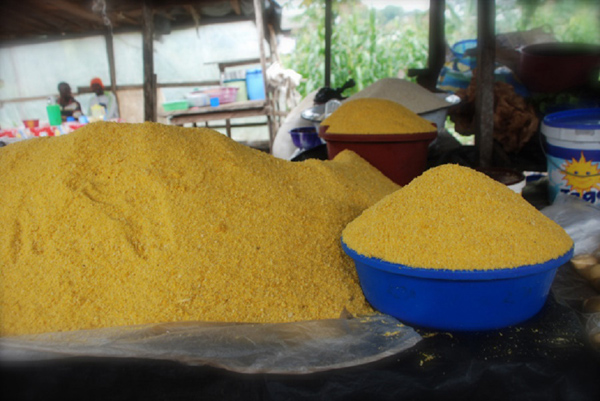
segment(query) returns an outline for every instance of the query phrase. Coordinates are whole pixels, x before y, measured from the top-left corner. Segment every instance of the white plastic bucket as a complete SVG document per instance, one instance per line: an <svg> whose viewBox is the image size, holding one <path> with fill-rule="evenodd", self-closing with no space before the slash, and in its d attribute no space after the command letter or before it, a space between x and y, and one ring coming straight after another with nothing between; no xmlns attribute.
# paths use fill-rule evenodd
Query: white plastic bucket
<svg viewBox="0 0 600 401"><path fill-rule="evenodd" d="M545 152L546 152L549 184L549 198L552 203L559 192L579 197L600 208L600 107L592 109L579 109L553 113L546 116L542 123L541 131L546 139Z"/></svg>

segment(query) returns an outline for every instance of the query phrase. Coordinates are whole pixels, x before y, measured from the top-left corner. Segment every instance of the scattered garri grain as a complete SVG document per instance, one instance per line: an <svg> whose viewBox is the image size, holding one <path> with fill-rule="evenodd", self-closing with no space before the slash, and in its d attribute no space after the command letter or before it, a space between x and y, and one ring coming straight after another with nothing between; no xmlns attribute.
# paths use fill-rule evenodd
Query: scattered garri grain
<svg viewBox="0 0 600 401"><path fill-rule="evenodd" d="M343 230L343 240L347 246L362 255L413 267L456 270L484 270L515 267L545 262L563 255L572 247L573 243L568 234L557 224L545 216L512 190L481 173L466 167L448 164L430 169L394 193L387 196L366 210Z"/></svg>
<svg viewBox="0 0 600 401"><path fill-rule="evenodd" d="M416 114L400 104L390 100L375 98L361 98L347 101L343 104L322 122L322 126L328 126L327 134L412 134L434 132L438 131L432 123Z"/></svg>
<svg viewBox="0 0 600 401"><path fill-rule="evenodd" d="M178 321L283 322L339 317L344 309L357 315L372 312L362 294L352 262L343 253L339 241L343 227L365 209L399 187L353 152L344 152L332 161L310 160L296 164L241 145L213 130L184 128L155 124L93 123L65 136L26 140L0 149L0 227L0 332L1 336Z"/></svg>

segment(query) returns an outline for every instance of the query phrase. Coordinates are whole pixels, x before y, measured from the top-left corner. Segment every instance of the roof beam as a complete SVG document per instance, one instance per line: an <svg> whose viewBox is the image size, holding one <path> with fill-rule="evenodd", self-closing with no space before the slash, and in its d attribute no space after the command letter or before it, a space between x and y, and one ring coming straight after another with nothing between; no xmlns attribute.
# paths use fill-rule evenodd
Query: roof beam
<svg viewBox="0 0 600 401"><path fill-rule="evenodd" d="M71 15L86 21L92 22L96 24L104 25L103 18L99 15L92 13L92 9L87 9L83 7L77 2L68 2L64 0L55 0L48 3L57 9L65 13L65 15Z"/></svg>

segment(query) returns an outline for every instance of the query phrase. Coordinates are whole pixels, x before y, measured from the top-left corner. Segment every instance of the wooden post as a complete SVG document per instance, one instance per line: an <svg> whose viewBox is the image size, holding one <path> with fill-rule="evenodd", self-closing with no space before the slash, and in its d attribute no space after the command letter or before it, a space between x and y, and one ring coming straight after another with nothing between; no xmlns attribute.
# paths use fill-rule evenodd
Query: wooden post
<svg viewBox="0 0 600 401"><path fill-rule="evenodd" d="M324 75L325 81L324 85L327 87L331 87L331 52L332 30L332 0L325 0L325 70Z"/></svg>
<svg viewBox="0 0 600 401"><path fill-rule="evenodd" d="M153 57L153 42L154 28L153 19L152 0L145 0L143 4L143 48L144 82L144 121L157 121L156 104L156 90Z"/></svg>
<svg viewBox="0 0 600 401"><path fill-rule="evenodd" d="M225 122L226 133L229 138L231 138L231 121L230 119L226 119Z"/></svg>
<svg viewBox="0 0 600 401"><path fill-rule="evenodd" d="M439 73L445 62L446 50L445 27L445 0L429 0L429 19L428 42L428 54L427 67L423 69L408 69L408 77L416 77L417 83L430 91L435 92Z"/></svg>
<svg viewBox="0 0 600 401"><path fill-rule="evenodd" d="M430 0L429 19L429 43L428 66L428 89L434 91L436 87L438 75L445 62L446 45L445 34L445 0Z"/></svg>
<svg viewBox="0 0 600 401"><path fill-rule="evenodd" d="M266 60L264 44L265 38L263 15L263 0L254 0L254 4L255 20L258 32L260 60L262 71L264 87L267 123L269 134L269 146L271 150L275 136L273 125L272 116L271 116L273 108L272 108L268 90L268 85L266 69Z"/></svg>
<svg viewBox="0 0 600 401"><path fill-rule="evenodd" d="M262 0L254 0L255 23L257 27L258 33L260 61L261 66L262 70L265 95L267 94L267 87L268 85L266 77L266 58L264 44L265 37L263 15L263 7Z"/></svg>
<svg viewBox="0 0 600 401"><path fill-rule="evenodd" d="M152 103L151 108L153 112L153 120L151 121L157 121L157 91L158 85L157 80L157 74L153 73L152 78L152 86L151 91L152 97Z"/></svg>
<svg viewBox="0 0 600 401"><path fill-rule="evenodd" d="M475 106L475 119L476 124L475 143L479 157L479 167L488 167L492 165L493 149L493 130L494 126L493 122L494 110L494 74L495 52L495 1L489 0L478 0L477 5L477 16L478 30L477 41L478 45L477 52L477 65L476 80L477 84Z"/></svg>
<svg viewBox="0 0 600 401"><path fill-rule="evenodd" d="M120 105L118 98L117 88L116 73L114 50L113 37L112 30L109 28L105 34L105 38L107 54L109 65L110 82L111 90L115 97L117 104L117 109L119 116L121 116Z"/></svg>

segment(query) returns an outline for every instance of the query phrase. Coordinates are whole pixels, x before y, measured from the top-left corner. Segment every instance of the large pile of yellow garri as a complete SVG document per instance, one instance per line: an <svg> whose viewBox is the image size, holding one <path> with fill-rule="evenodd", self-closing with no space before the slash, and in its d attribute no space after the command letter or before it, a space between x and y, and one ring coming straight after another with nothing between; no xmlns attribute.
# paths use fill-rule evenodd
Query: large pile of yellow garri
<svg viewBox="0 0 600 401"><path fill-rule="evenodd" d="M333 161L311 160L295 164L238 144L213 130L180 128L151 123L139 124L94 123L61 137L32 139L0 148L0 227L0 336L172 321L212 321L279 322L338 317L344 308L357 315L371 311L361 292L352 261L342 253L339 238L345 225L381 198L399 187L354 153L344 152Z"/></svg>
<svg viewBox="0 0 600 401"><path fill-rule="evenodd" d="M343 230L343 240L347 246L362 255L413 267L456 270L484 270L504 268L513 268L525 265L542 263L563 255L573 246L573 242L564 229L537 210L519 195L504 185L470 168L447 164L428 170L409 184L383 199L365 211Z"/></svg>

